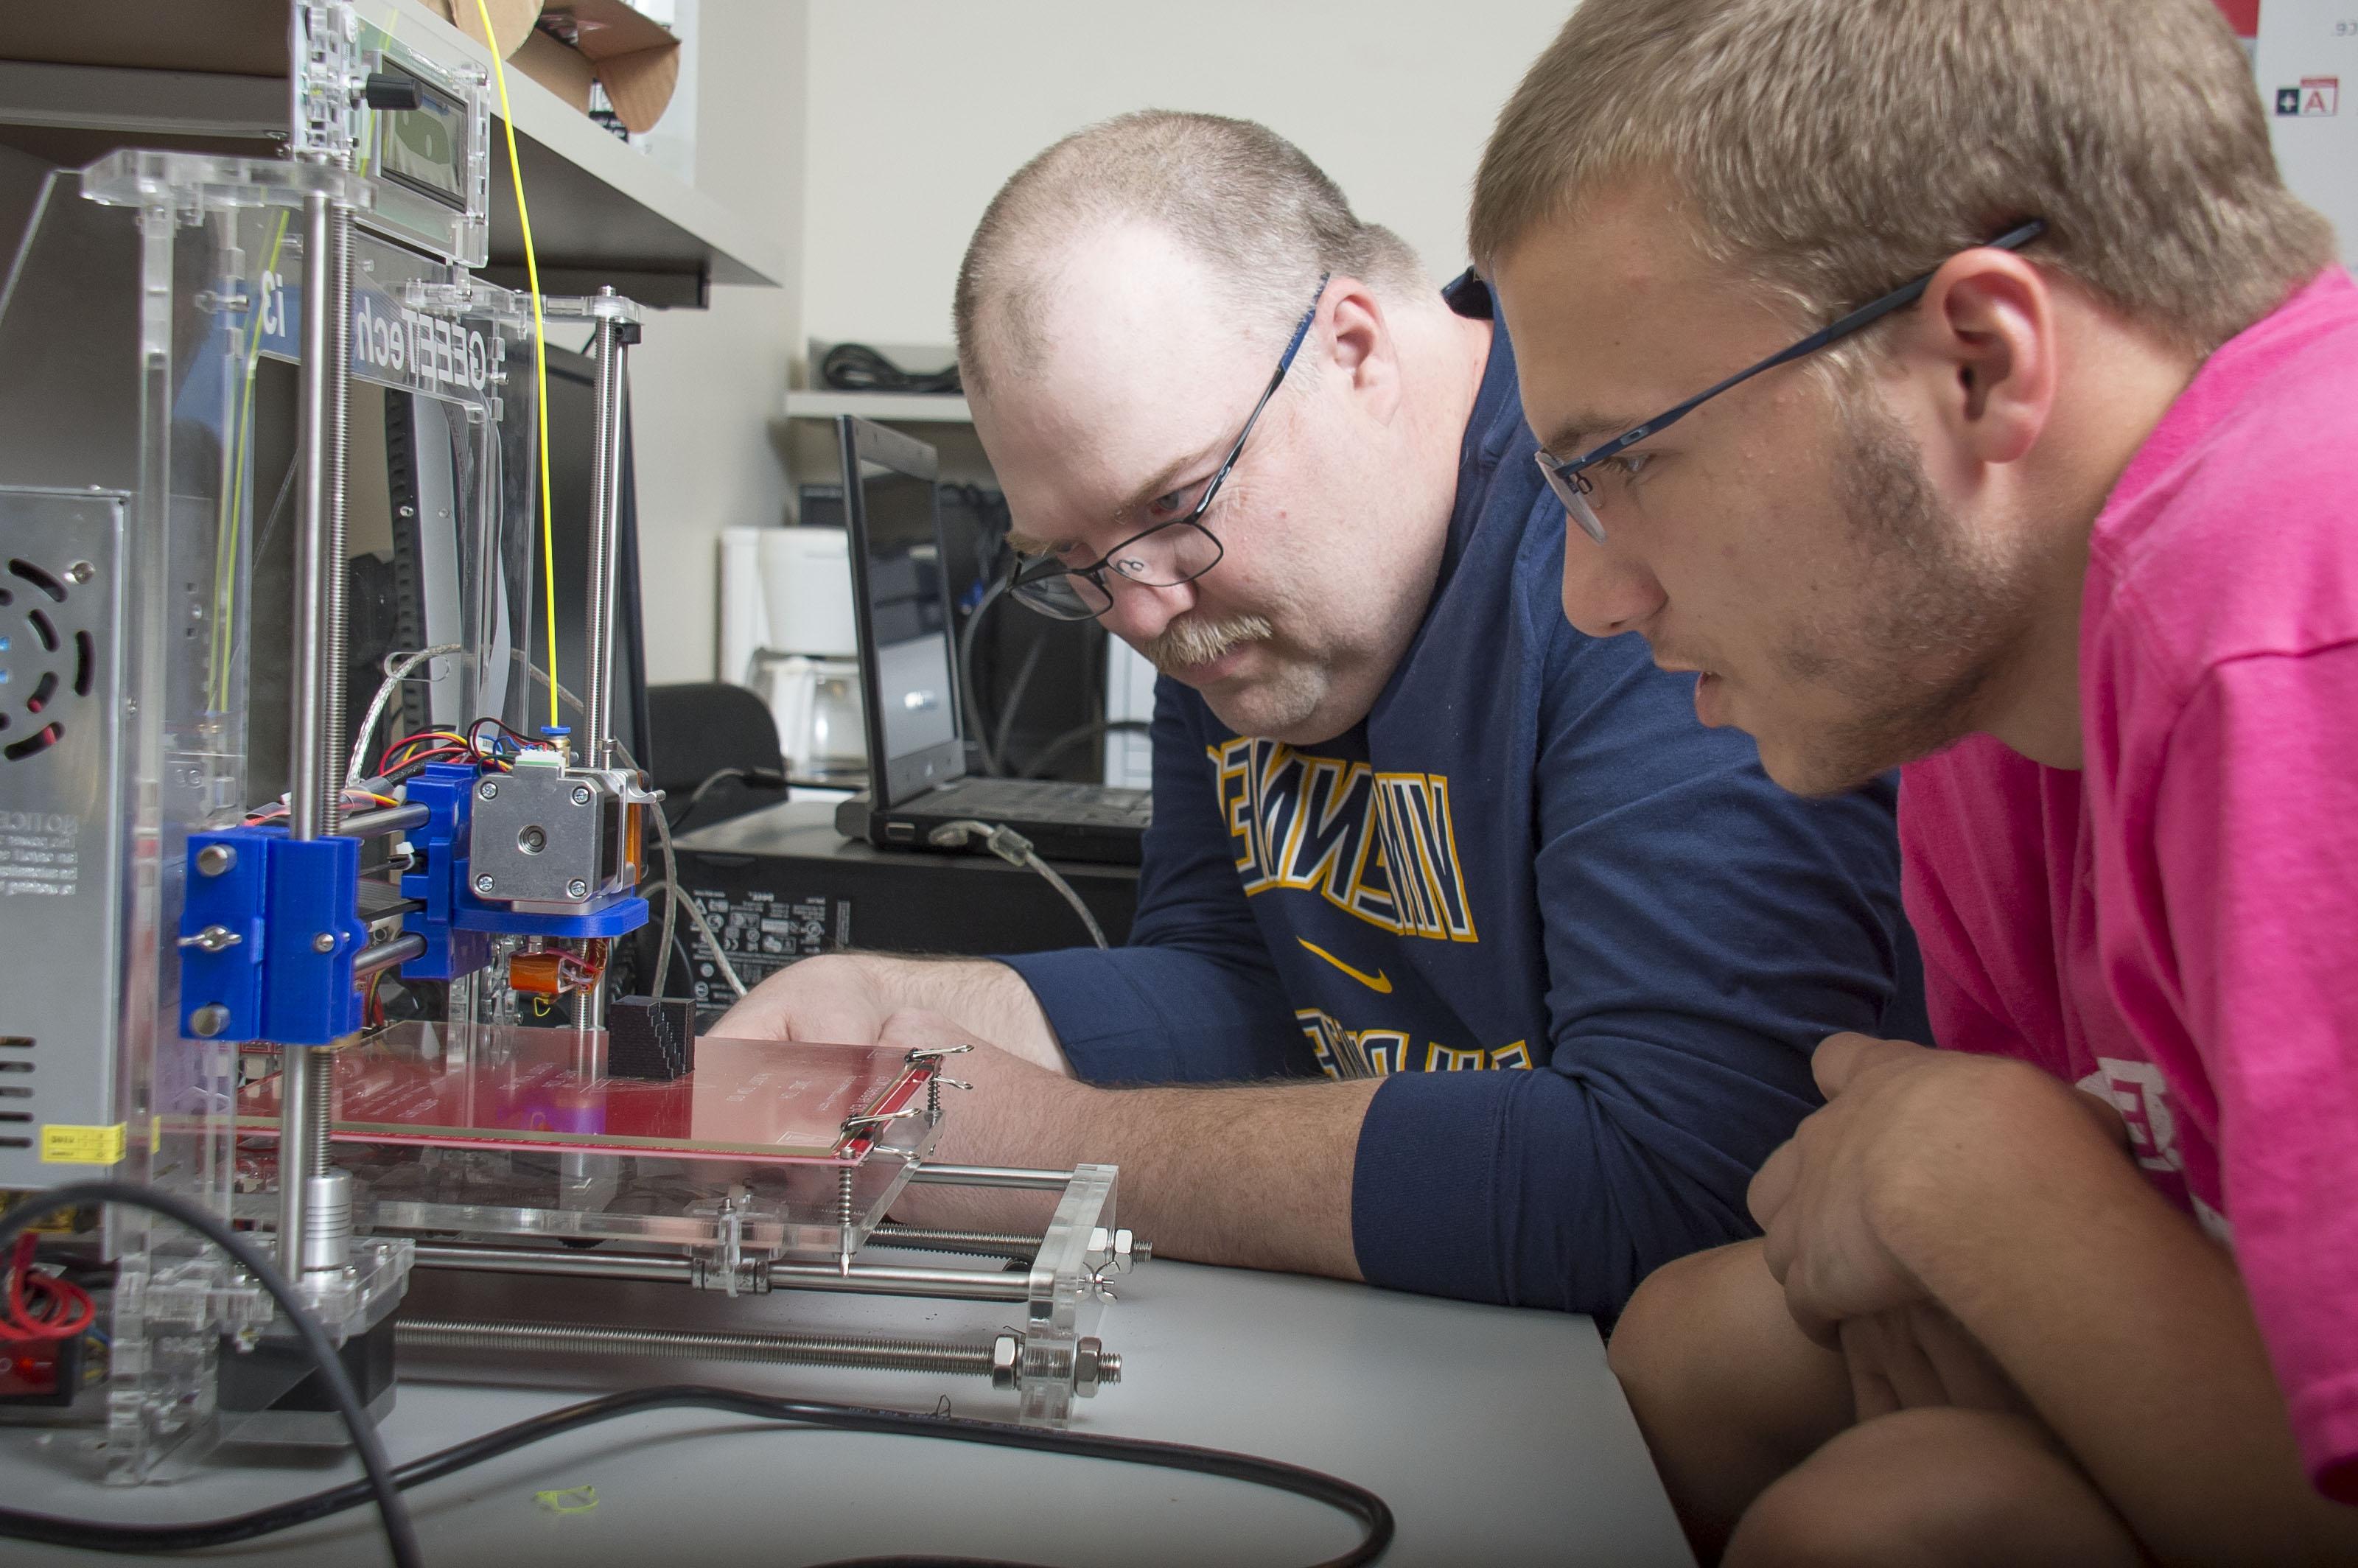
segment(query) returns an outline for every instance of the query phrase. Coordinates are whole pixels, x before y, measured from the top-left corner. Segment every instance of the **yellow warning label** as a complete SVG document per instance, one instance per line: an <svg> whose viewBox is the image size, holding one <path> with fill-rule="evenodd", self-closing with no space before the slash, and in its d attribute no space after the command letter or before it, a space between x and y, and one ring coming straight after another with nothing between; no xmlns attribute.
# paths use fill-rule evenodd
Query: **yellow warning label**
<svg viewBox="0 0 2358 1568"><path fill-rule="evenodd" d="M126 1125L120 1123L108 1126L45 1125L41 1130L41 1162L104 1165L116 1164L125 1158Z"/></svg>

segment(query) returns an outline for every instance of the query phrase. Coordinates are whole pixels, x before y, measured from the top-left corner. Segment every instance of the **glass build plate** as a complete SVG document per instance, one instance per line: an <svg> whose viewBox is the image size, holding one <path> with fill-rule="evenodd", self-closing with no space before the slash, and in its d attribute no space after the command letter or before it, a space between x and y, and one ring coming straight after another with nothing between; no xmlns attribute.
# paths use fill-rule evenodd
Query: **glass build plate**
<svg viewBox="0 0 2358 1568"><path fill-rule="evenodd" d="M478 1149L536 1148L558 1152L658 1153L676 1157L856 1164L872 1147L873 1125L848 1137L843 1125L852 1116L886 1117L918 1107L933 1070L891 1047L701 1038L695 1043L694 1071L669 1082L609 1076L603 1032L407 1022L336 1053L331 1135L336 1141ZM276 1136L280 1080L274 1073L243 1087L237 1098L241 1137Z"/></svg>

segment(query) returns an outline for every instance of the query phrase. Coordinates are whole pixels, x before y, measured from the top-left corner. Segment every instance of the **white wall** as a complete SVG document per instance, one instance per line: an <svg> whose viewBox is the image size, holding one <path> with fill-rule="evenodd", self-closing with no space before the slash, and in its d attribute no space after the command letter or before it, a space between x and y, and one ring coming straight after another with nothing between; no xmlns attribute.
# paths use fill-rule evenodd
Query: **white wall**
<svg viewBox="0 0 2358 1568"><path fill-rule="evenodd" d="M1067 132L1120 112L1152 107L1207 111L1260 120L1296 143L1341 186L1362 218L1392 226L1417 249L1438 281L1462 271L1464 208L1480 149L1504 98L1571 11L1573 0L1193 0L1188 5L1137 5L1087 0L809 0L808 168L802 313L807 337L901 343L947 343L955 269L974 224L995 189L1028 157Z"/></svg>
<svg viewBox="0 0 2358 1568"><path fill-rule="evenodd" d="M789 365L801 351L799 265L804 234L806 7L802 0L708 0L699 7L696 146L697 181L775 240L789 266L782 288L714 287L708 310L652 311L631 363L648 677L654 683L712 679L717 658L718 538L723 525L773 523L784 516L787 486L779 410Z"/></svg>
<svg viewBox="0 0 2358 1568"><path fill-rule="evenodd" d="M697 182L778 238L791 267L783 290L715 288L709 310L654 312L633 362L649 677L655 682L712 679L718 654L718 534L724 525L779 522L789 513L789 440L777 409L807 337L946 345L954 273L971 228L998 186L1027 157L1064 134L1108 115L1146 106L1196 109L1260 119L1297 143L1340 183L1362 216L1393 226L1418 249L1436 280L1462 267L1464 200L1497 108L1569 11L1571 0L1464 0L1446 7L1408 0L1207 0L1161 9L1087 0L705 0L698 7ZM979 451L964 430L929 427L953 476L981 477ZM806 440L791 449L823 469L830 454Z"/></svg>
<svg viewBox="0 0 2358 1568"><path fill-rule="evenodd" d="M2358 270L2358 21L2346 0L2268 0L2261 10L2255 66L2263 100L2271 109L2270 124L2274 146L2286 182L2292 191L2325 214L2336 228L2344 264ZM2289 89L2299 113L2287 114L2278 100ZM2346 105L2339 101L2344 92L2353 100Z"/></svg>

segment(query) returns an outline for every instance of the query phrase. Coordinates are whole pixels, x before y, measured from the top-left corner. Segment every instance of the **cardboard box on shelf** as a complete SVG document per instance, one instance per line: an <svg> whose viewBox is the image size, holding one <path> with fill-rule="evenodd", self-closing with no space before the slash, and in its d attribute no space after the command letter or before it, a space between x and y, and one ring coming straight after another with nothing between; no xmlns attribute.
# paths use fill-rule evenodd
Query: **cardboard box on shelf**
<svg viewBox="0 0 2358 1568"><path fill-rule="evenodd" d="M517 70L586 114L590 108L592 85L601 87L617 117L633 135L644 135L661 120L677 85L680 41L671 31L619 0L490 0L495 45ZM435 5L479 42L484 38L477 0L434 0Z"/></svg>
<svg viewBox="0 0 2358 1568"><path fill-rule="evenodd" d="M534 27L544 8L544 0L484 0L481 6L476 0L427 0L427 3L469 36L497 49L503 57L512 56ZM488 6L492 30L492 38L486 38L482 20L483 6Z"/></svg>

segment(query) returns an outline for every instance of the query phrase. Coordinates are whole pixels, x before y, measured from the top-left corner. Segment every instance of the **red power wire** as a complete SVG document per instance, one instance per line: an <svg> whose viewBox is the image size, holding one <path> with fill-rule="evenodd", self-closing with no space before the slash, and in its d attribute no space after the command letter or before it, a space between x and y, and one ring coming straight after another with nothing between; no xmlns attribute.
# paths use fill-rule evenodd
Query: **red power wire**
<svg viewBox="0 0 2358 1568"><path fill-rule="evenodd" d="M27 1231L18 1236L11 1262L11 1278L4 1312L0 1310L0 1340L19 1344L36 1344L72 1338L88 1329L95 1319L95 1303L88 1292L71 1282L34 1270L32 1264L38 1238Z"/></svg>

